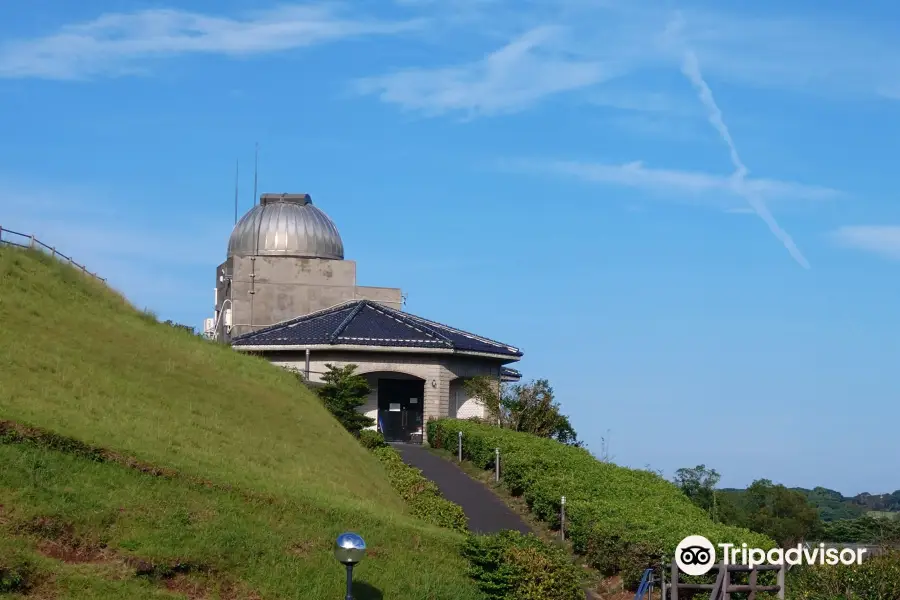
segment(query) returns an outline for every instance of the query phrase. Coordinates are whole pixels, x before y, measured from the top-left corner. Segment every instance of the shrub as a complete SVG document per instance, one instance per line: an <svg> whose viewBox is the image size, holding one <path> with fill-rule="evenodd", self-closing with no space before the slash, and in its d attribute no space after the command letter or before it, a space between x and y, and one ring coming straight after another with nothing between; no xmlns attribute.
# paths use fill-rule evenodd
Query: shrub
<svg viewBox="0 0 900 600"><path fill-rule="evenodd" d="M470 535L463 548L463 554L471 564L469 573L489 600L579 600L584 597L578 569L573 565L566 552L557 547L546 544L532 534L526 536L514 531L505 531L498 534L476 536Z"/></svg>
<svg viewBox="0 0 900 600"><path fill-rule="evenodd" d="M324 385L315 391L325 406L333 415L350 433L357 435L366 428L374 425L375 420L362 413L357 409L365 404L367 395L372 391L365 377L356 373L357 365L352 364L339 367L326 362L327 372L322 375L321 379Z"/></svg>
<svg viewBox="0 0 900 600"><path fill-rule="evenodd" d="M373 452L386 468L391 485L409 505L412 514L426 522L441 527L461 532L468 532L468 520L460 506L443 498L436 484L425 478L420 470L405 464L396 450L388 446L375 448Z"/></svg>
<svg viewBox="0 0 900 600"><path fill-rule="evenodd" d="M714 523L703 510L694 505L674 484L651 472L624 468L598 460L585 449L569 446L556 441L464 420L440 419L428 422L428 439L433 446L456 450L458 431L463 431L463 456L485 470L493 466L495 448L501 448L502 483L512 494L523 497L533 514L553 527L558 527L562 496L566 496L567 537L571 540L575 551L585 556L593 567L607 574L621 574L625 583L634 589L644 568L659 564L663 556L672 557L677 544L687 535L704 535L715 544L729 542L767 549L775 547L774 541L748 530Z"/></svg>
<svg viewBox="0 0 900 600"><path fill-rule="evenodd" d="M15 593L27 593L33 586L36 573L36 569L33 563L23 554L19 551L13 551L5 556L0 556L0 594Z"/></svg>
<svg viewBox="0 0 900 600"><path fill-rule="evenodd" d="M900 596L900 552L895 551L867 559L860 565L807 565L796 567L789 572L786 587L787 596L792 600L897 600Z"/></svg>
<svg viewBox="0 0 900 600"><path fill-rule="evenodd" d="M376 448L386 447L388 446L382 434L374 430L361 430L359 436L359 440L362 445L368 449L372 450Z"/></svg>

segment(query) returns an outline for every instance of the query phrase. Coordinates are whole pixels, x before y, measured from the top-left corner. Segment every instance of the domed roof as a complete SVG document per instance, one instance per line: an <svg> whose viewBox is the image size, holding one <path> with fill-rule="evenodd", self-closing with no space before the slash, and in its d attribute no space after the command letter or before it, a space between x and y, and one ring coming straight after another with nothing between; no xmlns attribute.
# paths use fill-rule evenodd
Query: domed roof
<svg viewBox="0 0 900 600"><path fill-rule="evenodd" d="M309 194L262 194L260 203L244 215L235 226L229 239L228 256L285 256L342 260L344 256L342 240L334 224L325 213L313 205Z"/></svg>

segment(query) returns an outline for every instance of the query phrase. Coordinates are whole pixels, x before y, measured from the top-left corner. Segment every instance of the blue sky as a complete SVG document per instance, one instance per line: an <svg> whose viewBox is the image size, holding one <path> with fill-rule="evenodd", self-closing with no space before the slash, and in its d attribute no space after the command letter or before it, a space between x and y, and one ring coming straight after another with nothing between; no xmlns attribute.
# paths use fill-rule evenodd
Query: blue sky
<svg viewBox="0 0 900 600"><path fill-rule="evenodd" d="M607 436L616 463L665 471L704 463L721 471L725 486L743 486L763 476L788 485L832 487L848 494L900 489L897 471L898 320L900 212L895 196L896 155L900 154L900 5L761 1L735 10L714 2L626 2L622 0L413 0L270 4L238 0L171 3L35 0L0 5L0 226L40 236L106 277L138 306L198 327L212 313L214 269L224 256L233 216L235 160L240 160L240 210L252 206L254 143L260 143L259 192L306 192L335 220L363 285L402 286L412 312L520 346L526 378L546 377L592 450Z"/></svg>

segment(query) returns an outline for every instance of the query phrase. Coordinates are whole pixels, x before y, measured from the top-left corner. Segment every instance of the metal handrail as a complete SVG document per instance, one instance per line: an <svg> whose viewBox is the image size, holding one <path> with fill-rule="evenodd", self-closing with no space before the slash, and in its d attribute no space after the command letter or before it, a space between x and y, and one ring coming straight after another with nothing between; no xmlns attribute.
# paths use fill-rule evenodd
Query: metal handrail
<svg viewBox="0 0 900 600"><path fill-rule="evenodd" d="M32 234L26 234L0 227L0 245L4 244L24 248L44 250L49 251L52 256L63 261L80 270L85 274L89 275L105 283L108 281L95 273L88 271L85 266L74 261L72 257L67 256L60 252L54 247L46 244L38 239ZM15 241L8 239L3 239L4 234L12 235L18 238L24 238L23 242Z"/></svg>
<svg viewBox="0 0 900 600"><path fill-rule="evenodd" d="M646 568L640 581L638 589L634 598L634 600L643 600L648 594L652 580L653 572L653 568Z"/></svg>

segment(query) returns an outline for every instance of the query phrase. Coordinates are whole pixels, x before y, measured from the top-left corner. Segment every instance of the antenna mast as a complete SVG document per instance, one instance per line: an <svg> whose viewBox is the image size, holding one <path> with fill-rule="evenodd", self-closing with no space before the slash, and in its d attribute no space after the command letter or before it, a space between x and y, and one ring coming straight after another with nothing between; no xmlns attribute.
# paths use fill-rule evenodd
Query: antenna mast
<svg viewBox="0 0 900 600"><path fill-rule="evenodd" d="M256 145L255 156L254 186L254 190L253 194L254 202L254 206L256 206L257 198L257 192L258 170L258 153L259 145L257 141Z"/></svg>
<svg viewBox="0 0 900 600"><path fill-rule="evenodd" d="M235 187L234 208L234 212L235 224L237 223L238 217L238 201L239 179L239 160L236 159Z"/></svg>

